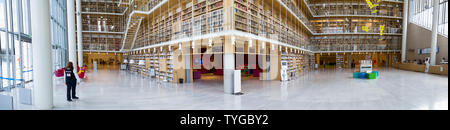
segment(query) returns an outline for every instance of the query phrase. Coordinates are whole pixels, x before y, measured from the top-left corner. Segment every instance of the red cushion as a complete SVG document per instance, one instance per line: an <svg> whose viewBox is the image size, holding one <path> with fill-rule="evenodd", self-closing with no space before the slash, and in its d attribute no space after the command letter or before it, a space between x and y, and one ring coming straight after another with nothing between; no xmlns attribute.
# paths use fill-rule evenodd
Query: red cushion
<svg viewBox="0 0 450 130"><path fill-rule="evenodd" d="M82 72L79 74L79 78L82 78L83 80L85 73L86 72Z"/></svg>
<svg viewBox="0 0 450 130"><path fill-rule="evenodd" d="M216 69L218 70L214 71L214 75L223 75L223 69Z"/></svg>
<svg viewBox="0 0 450 130"><path fill-rule="evenodd" d="M193 73L193 79L201 79L201 72L197 72L199 71Z"/></svg>
<svg viewBox="0 0 450 130"><path fill-rule="evenodd" d="M55 76L58 77L63 77L64 75L65 70L66 69L62 68L55 71Z"/></svg>
<svg viewBox="0 0 450 130"><path fill-rule="evenodd" d="M262 71L258 70L253 70L253 76L256 77L260 77L260 72Z"/></svg>

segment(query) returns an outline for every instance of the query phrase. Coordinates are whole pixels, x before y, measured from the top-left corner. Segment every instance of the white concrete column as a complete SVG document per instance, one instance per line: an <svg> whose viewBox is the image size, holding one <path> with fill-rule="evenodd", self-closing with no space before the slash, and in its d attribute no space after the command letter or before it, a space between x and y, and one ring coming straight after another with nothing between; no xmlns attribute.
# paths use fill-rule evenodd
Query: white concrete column
<svg viewBox="0 0 450 130"><path fill-rule="evenodd" d="M80 67L83 66L83 55L82 38L82 26L81 9L81 0L76 0L76 7L77 17L76 15L77 19L77 36L78 44L77 42L78 50L78 64Z"/></svg>
<svg viewBox="0 0 450 130"><path fill-rule="evenodd" d="M77 49L75 25L75 1L73 0L67 0L67 20L68 38L68 49L69 61L72 62L74 67L78 66L82 66L77 64L77 55L76 51ZM73 71L78 80L78 76L79 77L76 69L73 70Z"/></svg>
<svg viewBox="0 0 450 130"><path fill-rule="evenodd" d="M233 42L235 42L235 38L228 37L227 39L226 37L226 43L225 41L224 46L223 63L223 67L224 75L223 77L224 81L224 92L227 94L233 94L234 92L234 80L235 62L235 52Z"/></svg>
<svg viewBox="0 0 450 130"><path fill-rule="evenodd" d="M438 30L439 6L439 0L434 0L433 3L433 13L432 30L431 48L431 56L430 65L436 65L436 61L437 61L436 57L437 49L437 42Z"/></svg>
<svg viewBox="0 0 450 130"><path fill-rule="evenodd" d="M232 53L224 53L223 63L224 65L224 92L228 94L233 94L234 92L234 80L235 62L235 55Z"/></svg>
<svg viewBox="0 0 450 130"><path fill-rule="evenodd" d="M407 38L408 26L408 22L409 18L408 20L409 8L409 0L405 0L404 2L403 11L403 32L402 43L401 60L402 64L404 62L406 62L406 58L407 44Z"/></svg>
<svg viewBox="0 0 450 130"><path fill-rule="evenodd" d="M185 60L185 66L184 64L185 68L185 83L190 83L193 82L189 79L191 79L191 62L192 64L191 60L192 62L191 58L192 54L191 56L191 48L190 43L189 45L184 47L185 51L184 53L183 51Z"/></svg>
<svg viewBox="0 0 450 130"><path fill-rule="evenodd" d="M75 22L75 1L73 0L67 0L67 15L68 41L68 45L69 61L72 62L73 62L74 66L75 66L79 65L77 63L76 45L76 41Z"/></svg>
<svg viewBox="0 0 450 130"><path fill-rule="evenodd" d="M34 96L34 104L36 108L41 109L52 109L53 105L53 90L52 67L52 59L51 54L52 50L51 46L50 17L50 13L49 0L30 0L31 4L31 15L32 39L33 66L34 74L33 72Z"/></svg>

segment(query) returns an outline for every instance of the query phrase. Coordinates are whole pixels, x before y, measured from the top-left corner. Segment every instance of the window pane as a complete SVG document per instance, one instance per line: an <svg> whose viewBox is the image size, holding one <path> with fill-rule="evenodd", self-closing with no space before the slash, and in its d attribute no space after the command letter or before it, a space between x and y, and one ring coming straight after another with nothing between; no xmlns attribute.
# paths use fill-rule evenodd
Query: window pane
<svg viewBox="0 0 450 130"><path fill-rule="evenodd" d="M0 28L2 28L6 27L5 21L6 19L6 17L5 12L6 14L5 9L5 0L0 0Z"/></svg>

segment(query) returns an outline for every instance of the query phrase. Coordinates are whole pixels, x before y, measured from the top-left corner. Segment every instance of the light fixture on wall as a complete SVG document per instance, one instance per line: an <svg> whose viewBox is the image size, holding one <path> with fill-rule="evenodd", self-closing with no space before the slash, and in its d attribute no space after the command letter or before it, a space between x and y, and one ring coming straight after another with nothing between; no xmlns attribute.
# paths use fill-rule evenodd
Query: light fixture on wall
<svg viewBox="0 0 450 130"><path fill-rule="evenodd" d="M172 51L172 49L170 45L169 47L169 51Z"/></svg>
<svg viewBox="0 0 450 130"><path fill-rule="evenodd" d="M192 49L195 49L195 41L192 41Z"/></svg>
<svg viewBox="0 0 450 130"><path fill-rule="evenodd" d="M265 49L265 42L262 42L262 49Z"/></svg>
<svg viewBox="0 0 450 130"><path fill-rule="evenodd" d="M183 44L179 43L179 48L177 49L182 50L182 45Z"/></svg>
<svg viewBox="0 0 450 130"><path fill-rule="evenodd" d="M249 48L253 47L253 45L252 40L249 40Z"/></svg>
<svg viewBox="0 0 450 130"><path fill-rule="evenodd" d="M275 51L275 47L273 43L271 47L273 51L274 49Z"/></svg>

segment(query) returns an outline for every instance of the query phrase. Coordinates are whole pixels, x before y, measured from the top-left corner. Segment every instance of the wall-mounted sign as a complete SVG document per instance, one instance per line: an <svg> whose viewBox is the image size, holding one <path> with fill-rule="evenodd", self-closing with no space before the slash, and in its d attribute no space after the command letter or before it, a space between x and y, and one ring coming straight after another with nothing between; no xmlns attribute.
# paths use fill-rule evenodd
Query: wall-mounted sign
<svg viewBox="0 0 450 130"><path fill-rule="evenodd" d="M419 55L424 54L431 54L432 49L430 48L426 48L422 49L417 49L417 52ZM439 49L438 47L436 53L439 53Z"/></svg>

